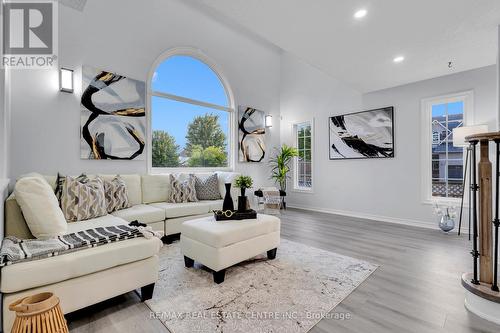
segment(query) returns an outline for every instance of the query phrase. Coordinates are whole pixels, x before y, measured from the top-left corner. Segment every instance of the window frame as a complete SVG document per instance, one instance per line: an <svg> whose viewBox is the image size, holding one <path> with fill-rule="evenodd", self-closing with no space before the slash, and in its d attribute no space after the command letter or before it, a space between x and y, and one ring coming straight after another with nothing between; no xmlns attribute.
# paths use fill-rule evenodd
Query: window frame
<svg viewBox="0 0 500 333"><path fill-rule="evenodd" d="M198 49L190 47L175 47L164 52L154 61L149 72L147 82L146 114L147 124L147 172L150 174L173 173L198 172L233 171L235 166L236 152L236 135L237 133L235 124L236 118L236 104L233 92L227 79L217 64L202 51ZM156 96L172 100L215 109L229 112L228 129L228 135L227 139L228 143L228 165L225 167L152 167L152 98ZM208 66L218 77L227 95L229 108L222 106L189 98L163 92L153 91L152 86L152 82L153 76L158 66L169 58L174 56L187 56L192 57Z"/></svg>
<svg viewBox="0 0 500 333"><path fill-rule="evenodd" d="M297 143L298 141L298 133L297 128L298 126L306 123L310 123L311 129L311 165L311 175L312 185L310 188L298 186L298 167L299 157L295 157L293 163L292 191L302 193L314 193L314 187L315 183L314 179L315 155L315 144L314 135L315 131L314 126L314 119L305 119L307 120L297 121L292 123L292 129L293 147L298 149Z"/></svg>
<svg viewBox="0 0 500 333"><path fill-rule="evenodd" d="M422 203L427 204L433 204L435 203L447 205L460 205L461 198L443 197L438 197L432 196L432 139L433 135L432 128L432 106L438 104L444 104L462 101L464 106L463 113L463 126L469 126L474 124L474 95L472 90L443 95L422 99L421 104L421 189ZM464 205L467 205L467 196L464 196ZM465 193L467 190L468 185L465 181ZM463 157L465 163L465 147Z"/></svg>

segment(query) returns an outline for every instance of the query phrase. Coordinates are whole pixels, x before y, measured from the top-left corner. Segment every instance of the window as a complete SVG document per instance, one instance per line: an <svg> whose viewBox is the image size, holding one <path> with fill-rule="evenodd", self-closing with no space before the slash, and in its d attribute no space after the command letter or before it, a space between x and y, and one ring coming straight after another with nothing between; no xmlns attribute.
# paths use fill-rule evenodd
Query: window
<svg viewBox="0 0 500 333"><path fill-rule="evenodd" d="M294 176L294 190L300 190L311 191L313 183L312 174L312 143L312 121L308 121L306 122L298 123L294 125L295 145L298 151L298 158L295 159Z"/></svg>
<svg viewBox="0 0 500 333"><path fill-rule="evenodd" d="M462 126L466 123L471 122L472 106L472 91L463 93L445 96L429 99L423 101L423 109L424 113L423 122L424 135L423 146L423 165L424 175L423 179L424 197L425 201L440 200L448 200L452 201L460 198L462 193L464 156L463 147L453 147L453 129Z"/></svg>
<svg viewBox="0 0 500 333"><path fill-rule="evenodd" d="M150 81L151 93L151 145L150 164L152 168L226 168L231 166L232 139L231 128L233 109L227 87L219 75L205 62L190 55L169 52L169 56L157 65Z"/></svg>

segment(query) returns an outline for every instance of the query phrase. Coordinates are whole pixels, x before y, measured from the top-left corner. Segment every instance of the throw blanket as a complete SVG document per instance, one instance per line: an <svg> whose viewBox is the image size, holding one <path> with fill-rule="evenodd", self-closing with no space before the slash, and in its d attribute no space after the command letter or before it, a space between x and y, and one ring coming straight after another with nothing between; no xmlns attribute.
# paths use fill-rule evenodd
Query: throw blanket
<svg viewBox="0 0 500 333"><path fill-rule="evenodd" d="M280 193L278 189L274 187L265 187L261 189L263 193L264 201L264 207L265 209L278 210L279 212L281 201Z"/></svg>
<svg viewBox="0 0 500 333"><path fill-rule="evenodd" d="M49 239L42 240L36 239L22 240L15 237L6 237L3 241L0 250L0 267L20 262L28 261L45 258L76 251L77 250L94 247L132 238L143 237L151 238L151 233L156 234L149 228L128 226L126 225L117 225L108 227L99 227L95 228L68 234Z"/></svg>

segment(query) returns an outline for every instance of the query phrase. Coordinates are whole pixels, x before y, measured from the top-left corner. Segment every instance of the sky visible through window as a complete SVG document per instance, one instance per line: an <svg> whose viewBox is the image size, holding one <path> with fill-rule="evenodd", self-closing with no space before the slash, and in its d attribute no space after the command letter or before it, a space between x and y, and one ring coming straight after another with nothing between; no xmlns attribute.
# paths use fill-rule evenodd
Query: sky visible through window
<svg viewBox="0 0 500 333"><path fill-rule="evenodd" d="M229 107L227 95L218 77L209 66L192 57L179 55L168 58L157 67L152 79L152 90L188 98L221 106ZM197 116L202 116L208 113L219 116L219 123L224 134L229 138L229 112L176 101L160 97L152 96L152 130L164 130L174 137L181 150L185 147L188 124ZM227 144L226 150L230 149Z"/></svg>
<svg viewBox="0 0 500 333"><path fill-rule="evenodd" d="M461 101L457 101L459 102L455 102L446 104L437 104L432 106L432 115L433 117L440 116L445 116L446 114L446 106L448 106L448 115L457 114L462 114L463 112L463 102Z"/></svg>

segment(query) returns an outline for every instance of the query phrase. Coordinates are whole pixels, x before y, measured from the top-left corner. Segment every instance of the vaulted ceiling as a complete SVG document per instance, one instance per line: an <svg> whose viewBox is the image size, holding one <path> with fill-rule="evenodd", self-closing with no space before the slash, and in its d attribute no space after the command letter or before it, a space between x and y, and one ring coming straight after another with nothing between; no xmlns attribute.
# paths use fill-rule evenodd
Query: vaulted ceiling
<svg viewBox="0 0 500 333"><path fill-rule="evenodd" d="M241 26L282 49L295 55L332 76L350 84L362 92L368 92L453 73L495 64L498 40L497 27L500 23L500 0L192 0L191 3L217 16ZM357 20L352 16L358 9L365 9L369 12L363 19ZM393 58L401 54L406 58L402 63L394 63ZM450 60L453 68L447 67Z"/></svg>

